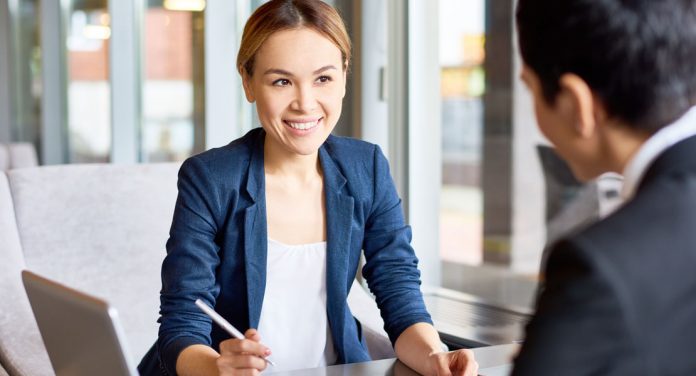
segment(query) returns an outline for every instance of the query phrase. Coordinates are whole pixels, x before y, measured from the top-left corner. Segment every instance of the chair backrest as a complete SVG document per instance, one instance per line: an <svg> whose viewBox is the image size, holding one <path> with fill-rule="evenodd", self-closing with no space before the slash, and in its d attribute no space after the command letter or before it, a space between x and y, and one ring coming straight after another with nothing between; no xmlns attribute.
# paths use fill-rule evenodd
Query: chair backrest
<svg viewBox="0 0 696 376"><path fill-rule="evenodd" d="M7 145L7 148L9 156L9 164L8 169L12 169L30 167L34 167L38 165L38 159L35 147L30 143L23 142L19 143L11 143Z"/></svg>
<svg viewBox="0 0 696 376"><path fill-rule="evenodd" d="M4 171L8 169L9 169L9 152L7 146L4 144L0 143L0 171Z"/></svg>
<svg viewBox="0 0 696 376"><path fill-rule="evenodd" d="M157 338L161 263L166 253L165 248L177 193L176 184L178 164L148 164L144 165L70 165L28 168L8 171L8 175L26 268L72 287L105 299L118 309L131 352L137 362Z"/></svg>
<svg viewBox="0 0 696 376"><path fill-rule="evenodd" d="M53 374L48 357L46 353L30 306L22 285L20 273L25 266L17 228L15 220L15 213L7 177L4 172L0 172L0 344L0 361L3 369L13 375L49 375Z"/></svg>

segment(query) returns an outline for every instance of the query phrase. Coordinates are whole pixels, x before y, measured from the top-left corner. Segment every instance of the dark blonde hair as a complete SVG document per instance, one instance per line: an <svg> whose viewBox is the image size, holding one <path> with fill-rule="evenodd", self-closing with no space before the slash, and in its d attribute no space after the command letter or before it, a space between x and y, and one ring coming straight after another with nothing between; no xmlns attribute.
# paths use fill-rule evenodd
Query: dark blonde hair
<svg viewBox="0 0 696 376"><path fill-rule="evenodd" d="M351 44L344 23L337 11L331 6L320 0L271 0L258 8L251 16L245 26L237 59L237 68L240 73L246 72L249 76L253 75L255 56L262 45L270 35L278 31L305 27L313 30L324 36L337 46L341 52L345 71L348 67L351 55Z"/></svg>

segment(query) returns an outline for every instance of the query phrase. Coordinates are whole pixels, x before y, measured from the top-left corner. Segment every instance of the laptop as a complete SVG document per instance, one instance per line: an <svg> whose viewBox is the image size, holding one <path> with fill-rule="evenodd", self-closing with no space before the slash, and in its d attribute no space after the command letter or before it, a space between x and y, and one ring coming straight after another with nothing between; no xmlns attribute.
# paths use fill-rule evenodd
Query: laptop
<svg viewBox="0 0 696 376"><path fill-rule="evenodd" d="M124 334L119 322L117 311L103 300L82 293L28 271L24 269L21 276L36 320L53 368L57 376L69 375L74 376L100 375L109 376L134 376L139 374L132 362L127 350Z"/></svg>

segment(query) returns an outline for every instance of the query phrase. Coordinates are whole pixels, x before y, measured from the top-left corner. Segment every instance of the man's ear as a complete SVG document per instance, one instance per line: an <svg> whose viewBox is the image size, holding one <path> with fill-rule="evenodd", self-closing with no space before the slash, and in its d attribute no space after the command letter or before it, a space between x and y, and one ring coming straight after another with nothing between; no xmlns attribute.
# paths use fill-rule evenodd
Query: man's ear
<svg viewBox="0 0 696 376"><path fill-rule="evenodd" d="M595 132L597 125L597 119L595 116L596 111L598 110L592 90L583 79L576 75L571 73L567 73L562 75L559 81L560 91L565 94L566 98L570 102L572 113L574 119L576 131L580 136L585 138L589 137Z"/></svg>
<svg viewBox="0 0 696 376"><path fill-rule="evenodd" d="M248 102L252 103L255 102L255 97L251 84L251 78L248 74L244 68L243 67L240 71L242 78L242 82L245 93L246 98Z"/></svg>

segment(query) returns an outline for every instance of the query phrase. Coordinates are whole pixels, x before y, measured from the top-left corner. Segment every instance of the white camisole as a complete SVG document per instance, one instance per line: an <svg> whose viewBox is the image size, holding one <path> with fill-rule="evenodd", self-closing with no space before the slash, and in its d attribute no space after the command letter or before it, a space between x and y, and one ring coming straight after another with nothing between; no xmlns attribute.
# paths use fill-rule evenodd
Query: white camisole
<svg viewBox="0 0 696 376"><path fill-rule="evenodd" d="M286 245L268 238L268 245L266 285L258 329L262 343L272 350L271 358L276 366L269 365L264 373L325 366L335 364L337 359L328 322L326 306L326 242L300 245Z"/></svg>

